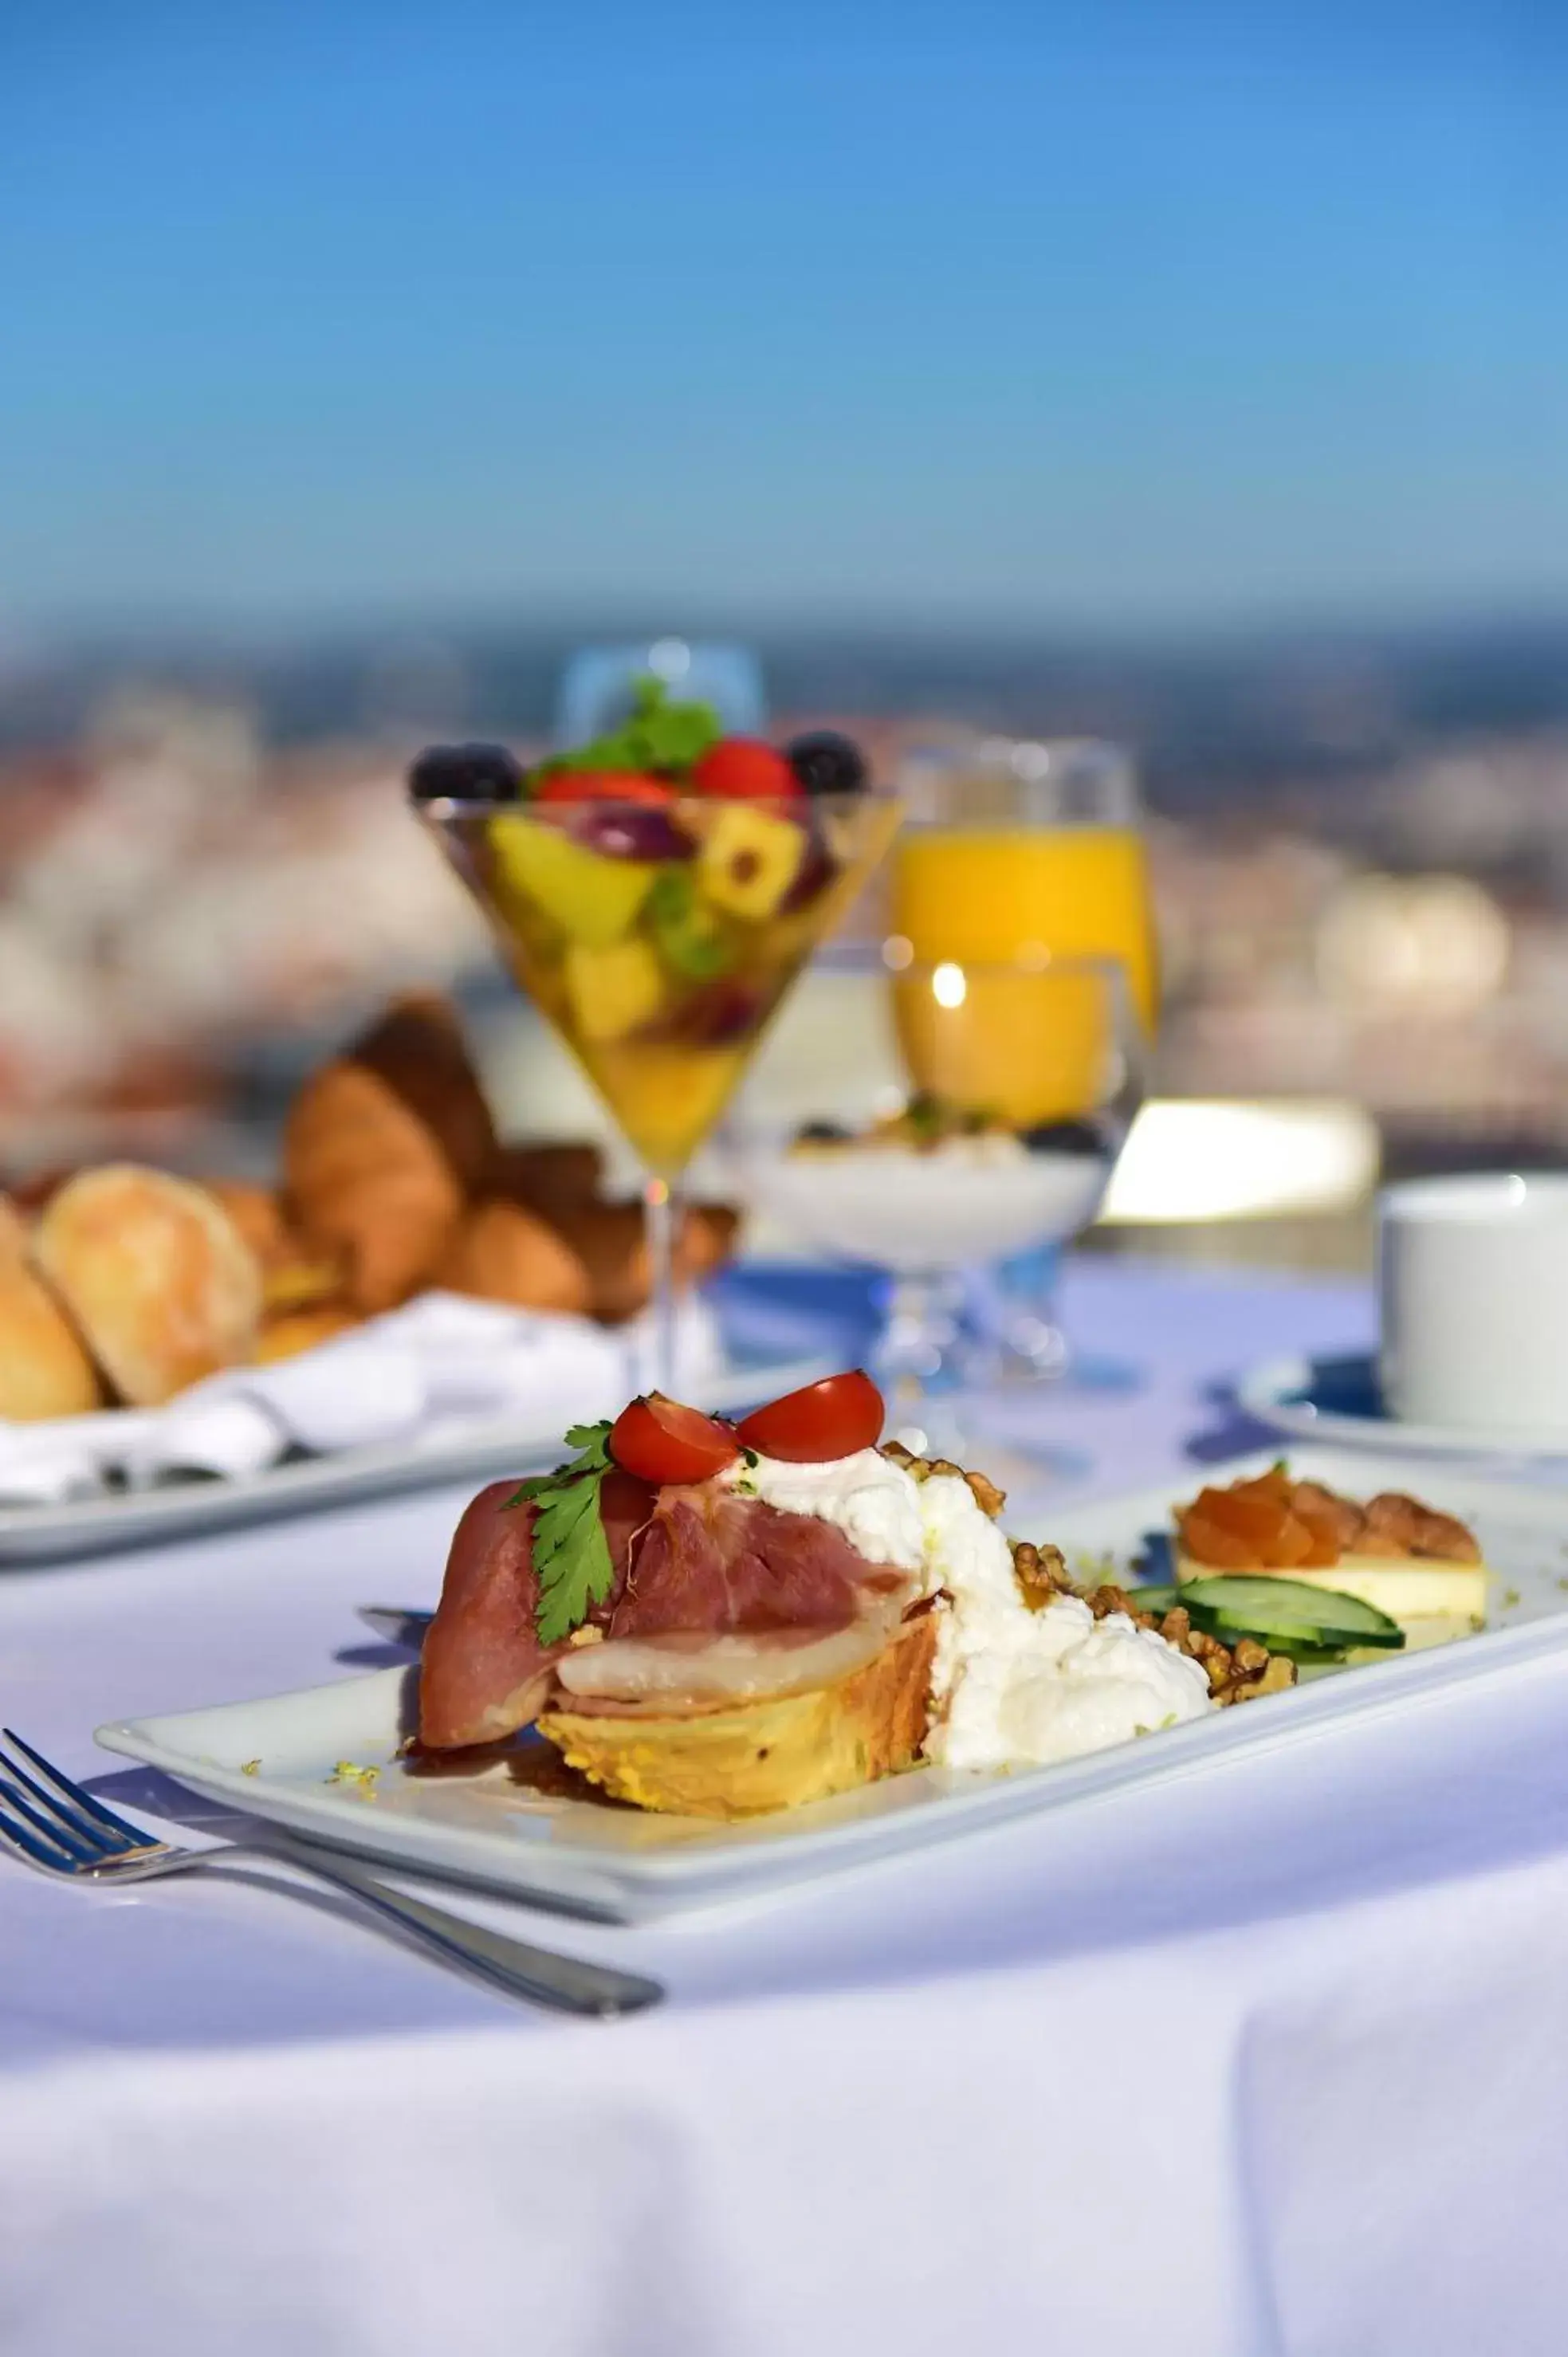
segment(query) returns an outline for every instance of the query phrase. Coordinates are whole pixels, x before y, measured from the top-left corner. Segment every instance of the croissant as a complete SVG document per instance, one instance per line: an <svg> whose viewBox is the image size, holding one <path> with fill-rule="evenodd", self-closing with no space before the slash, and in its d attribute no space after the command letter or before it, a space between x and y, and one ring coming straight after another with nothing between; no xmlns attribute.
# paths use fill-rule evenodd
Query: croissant
<svg viewBox="0 0 1568 2357"><path fill-rule="evenodd" d="M499 1149L489 1192L522 1204L548 1219L597 1199L603 1170L603 1154L597 1146L585 1142L552 1142L502 1146Z"/></svg>
<svg viewBox="0 0 1568 2357"><path fill-rule="evenodd" d="M554 1216L554 1224L586 1265L592 1286L592 1314L607 1322L619 1322L639 1313L650 1298L652 1275L643 1206L634 1201L609 1204L594 1202L562 1208ZM738 1213L723 1205L685 1206L675 1255L676 1274L684 1283L695 1283L717 1265L731 1249L738 1222Z"/></svg>
<svg viewBox="0 0 1568 2357"><path fill-rule="evenodd" d="M310 1245L343 1254L349 1298L364 1313L394 1307L432 1280L457 1227L467 1200L489 1172L496 1152L493 1126L450 1010L438 999L416 998L399 1003L348 1052L313 1075L296 1097L285 1123L284 1155L286 1199L294 1221Z"/></svg>
<svg viewBox="0 0 1568 2357"><path fill-rule="evenodd" d="M284 1153L289 1202L299 1228L313 1248L340 1253L346 1264L348 1295L367 1314L383 1310L406 1298L431 1278L464 1207L464 1190L431 1132L377 1076L349 1061L332 1061L306 1082L286 1116Z"/></svg>
<svg viewBox="0 0 1568 2357"><path fill-rule="evenodd" d="M495 1200L478 1206L457 1231L436 1273L436 1282L449 1290L527 1308L586 1314L594 1295L588 1273L580 1256L549 1224L518 1203Z"/></svg>
<svg viewBox="0 0 1568 2357"><path fill-rule="evenodd" d="M375 1075L431 1133L466 1194L477 1193L489 1180L499 1149L489 1108L469 1058L457 1015L448 1001L435 994L418 993L397 998L347 1051L347 1060Z"/></svg>

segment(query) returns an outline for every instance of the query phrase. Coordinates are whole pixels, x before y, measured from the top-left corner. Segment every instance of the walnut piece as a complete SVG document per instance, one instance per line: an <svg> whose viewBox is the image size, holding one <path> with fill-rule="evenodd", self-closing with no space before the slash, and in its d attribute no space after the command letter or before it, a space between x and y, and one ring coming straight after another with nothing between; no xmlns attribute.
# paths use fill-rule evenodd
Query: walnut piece
<svg viewBox="0 0 1568 2357"><path fill-rule="evenodd" d="M1403 1493L1385 1492L1371 1498L1366 1508L1362 1547L1371 1552L1369 1542L1384 1543L1404 1555L1472 1564L1481 1561L1479 1549L1471 1533L1455 1518L1437 1512Z"/></svg>
<svg viewBox="0 0 1568 2357"><path fill-rule="evenodd" d="M1041 1547L1026 1542L1014 1542L1012 1547L1015 1577L1026 1605L1032 1610L1039 1610L1049 1605L1060 1595L1071 1593L1071 1584L1061 1552L1051 1544Z"/></svg>
<svg viewBox="0 0 1568 2357"><path fill-rule="evenodd" d="M919 1483L934 1476L963 1479L983 1512L993 1520L999 1515L1005 1502L1005 1493L983 1473L967 1469L948 1459L918 1457L895 1439L881 1444L880 1453L890 1461L901 1466Z"/></svg>

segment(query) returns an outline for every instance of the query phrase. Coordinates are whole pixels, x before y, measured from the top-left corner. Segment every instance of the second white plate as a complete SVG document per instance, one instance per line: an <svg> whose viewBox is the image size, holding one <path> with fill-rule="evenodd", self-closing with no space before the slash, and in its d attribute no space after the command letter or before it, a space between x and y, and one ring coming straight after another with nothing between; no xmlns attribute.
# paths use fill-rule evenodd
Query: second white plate
<svg viewBox="0 0 1568 2357"><path fill-rule="evenodd" d="M1535 1427L1481 1435L1465 1428L1407 1423L1391 1417L1381 1401L1374 1355L1363 1353L1313 1359L1292 1357L1273 1359L1251 1368L1235 1384L1237 1403L1263 1425L1293 1437L1322 1443L1452 1459L1568 1458L1568 1431Z"/></svg>

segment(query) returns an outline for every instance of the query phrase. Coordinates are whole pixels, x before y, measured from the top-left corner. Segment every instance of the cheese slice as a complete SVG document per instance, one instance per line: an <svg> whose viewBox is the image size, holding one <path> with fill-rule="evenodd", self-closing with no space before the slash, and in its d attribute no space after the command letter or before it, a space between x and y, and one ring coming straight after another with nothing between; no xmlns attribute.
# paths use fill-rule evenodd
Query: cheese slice
<svg viewBox="0 0 1568 2357"><path fill-rule="evenodd" d="M1489 1572L1484 1563L1470 1564L1427 1557L1385 1557L1348 1553L1331 1567L1306 1569L1294 1566L1255 1567L1250 1574L1230 1574L1226 1567L1201 1563L1177 1545L1173 1552L1176 1582L1230 1576L1277 1577L1359 1598L1396 1620L1414 1647L1468 1634L1485 1625Z"/></svg>

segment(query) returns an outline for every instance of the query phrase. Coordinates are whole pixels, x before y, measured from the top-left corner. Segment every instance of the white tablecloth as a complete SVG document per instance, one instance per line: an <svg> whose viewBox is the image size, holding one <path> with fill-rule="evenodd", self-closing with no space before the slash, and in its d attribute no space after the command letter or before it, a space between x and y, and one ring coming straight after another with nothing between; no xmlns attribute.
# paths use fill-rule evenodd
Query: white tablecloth
<svg viewBox="0 0 1568 2357"><path fill-rule="evenodd" d="M413 1959L338 1909L207 1876L116 1895L62 1889L0 1864L0 2350L45 2357L116 2347L179 2357L361 2357L427 2348L463 2357L914 2357L1036 2350L1058 2357L1562 2357L1568 2327L1568 1664L1548 1663L1391 1721L977 1839L748 1911L633 1932L473 1900L472 1911L667 1978L667 2007L618 2025L579 2025L514 2007ZM139 1785L90 1744L94 1722L348 1675L365 1656L352 1602L433 1599L457 1500L448 1491L182 1548L0 1581L0 1695L8 1716L73 1770ZM1216 1379L1269 1351L1355 1347L1370 1314L1359 1290L1098 1267L1072 1273L1071 1319L1085 1340L1149 1368L1139 1392L1051 1405L1061 1435L1094 1452L1097 1491L1154 1479L1228 1429Z"/></svg>

